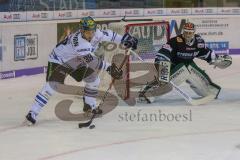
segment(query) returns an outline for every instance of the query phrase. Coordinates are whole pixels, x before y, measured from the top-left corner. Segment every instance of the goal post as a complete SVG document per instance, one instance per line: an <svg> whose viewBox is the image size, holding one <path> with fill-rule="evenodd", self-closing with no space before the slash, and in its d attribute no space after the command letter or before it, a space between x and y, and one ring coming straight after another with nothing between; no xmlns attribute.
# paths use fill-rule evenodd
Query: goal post
<svg viewBox="0 0 240 160"><path fill-rule="evenodd" d="M147 21L149 22L143 21L139 21L135 22L120 22L110 23L108 27L111 31L112 30L117 33L123 35L128 32L131 35L137 38L138 40L138 45L136 50L135 51L144 61L149 62L149 61L154 62L154 59L155 55L164 43L166 43L170 36L170 30L169 23L166 21ZM129 56L127 61L124 67L123 68L123 76L125 84L122 84L122 87L121 87L124 99L126 99L130 97L130 88L132 88L131 83L131 78L133 77L137 77L141 73L136 72L132 72L131 64L138 63L143 63L136 59L132 56ZM113 56L117 54L121 54L124 55L126 51L120 46L122 45L116 45L112 43L107 43L105 44L104 45L104 57L106 61L111 62L113 61ZM102 85L107 85L107 81L105 79L104 81L105 84ZM116 63L121 63L121 62L120 58Z"/></svg>

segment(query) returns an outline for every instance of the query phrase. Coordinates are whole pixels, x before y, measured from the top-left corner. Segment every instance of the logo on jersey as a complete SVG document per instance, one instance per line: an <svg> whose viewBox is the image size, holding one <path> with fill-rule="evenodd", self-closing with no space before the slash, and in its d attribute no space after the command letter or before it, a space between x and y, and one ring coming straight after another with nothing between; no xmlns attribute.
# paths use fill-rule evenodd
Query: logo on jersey
<svg viewBox="0 0 240 160"><path fill-rule="evenodd" d="M197 49L194 47L186 47L187 52L188 51L193 51Z"/></svg>
<svg viewBox="0 0 240 160"><path fill-rule="evenodd" d="M199 54L199 51L191 53L181 52L177 52L177 56L184 59L191 59L195 57Z"/></svg>
<svg viewBox="0 0 240 160"><path fill-rule="evenodd" d="M92 55L90 54L87 55L83 57L86 63L87 62L88 63L92 61L93 59Z"/></svg>
<svg viewBox="0 0 240 160"><path fill-rule="evenodd" d="M181 42L179 43L183 42L183 39L181 37L177 37L177 42Z"/></svg>
<svg viewBox="0 0 240 160"><path fill-rule="evenodd" d="M76 51L78 52L84 52L91 51L91 48L83 48L85 49L80 49Z"/></svg>

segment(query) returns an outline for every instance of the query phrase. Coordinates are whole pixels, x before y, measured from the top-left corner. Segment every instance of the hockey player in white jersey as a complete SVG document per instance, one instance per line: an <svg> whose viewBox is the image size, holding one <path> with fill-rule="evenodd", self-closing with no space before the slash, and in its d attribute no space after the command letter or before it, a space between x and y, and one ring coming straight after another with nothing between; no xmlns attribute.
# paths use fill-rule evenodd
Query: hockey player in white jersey
<svg viewBox="0 0 240 160"><path fill-rule="evenodd" d="M103 41L116 42L114 43L123 44L126 48L131 48L136 49L138 42L136 38L126 33L124 36L118 34L110 30L100 30L96 28L96 23L92 17L85 17L80 20L80 27L78 31L69 35L61 42L56 45L49 57L47 74L46 79L46 83L43 87L41 91L36 95L34 103L31 106L30 110L26 116L27 121L31 124L35 124L37 116L41 110L47 103L52 96L56 91L51 84L64 84L64 81L67 75L69 75L79 82L83 80L86 82L83 99L84 104L83 111L86 112L91 112L95 114L101 114L102 110L96 107L96 99L98 92L98 88L100 81L98 74L100 70L104 70L108 72L112 77L116 79L120 79L122 75L122 70L118 69L114 63L110 64L99 58L95 56L93 52L97 50L99 43Z"/></svg>

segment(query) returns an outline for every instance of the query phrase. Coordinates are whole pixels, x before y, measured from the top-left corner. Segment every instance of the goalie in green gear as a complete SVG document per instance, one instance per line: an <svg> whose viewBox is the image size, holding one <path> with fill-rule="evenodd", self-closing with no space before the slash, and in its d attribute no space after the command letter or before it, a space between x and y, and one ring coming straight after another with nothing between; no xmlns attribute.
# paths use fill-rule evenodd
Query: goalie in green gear
<svg viewBox="0 0 240 160"><path fill-rule="evenodd" d="M171 82L177 85L181 85L184 81L185 82L190 85L191 89L197 94L202 97L210 95L214 95L215 98L217 98L221 89L221 87L214 83L212 81L208 75L200 68L194 63L193 59L198 58L207 61L209 64L219 68L224 69L228 67L232 64L232 58L228 55L216 55L213 50L207 47L204 40L199 35L195 34L196 29L193 23L188 22L184 25L183 29L183 33L177 36L172 38L165 44L162 47L158 52L155 57L155 66L159 73L159 69L161 62L166 61L171 62L170 74L169 74ZM150 103L150 101L146 95L147 91L155 85L160 85L159 90L165 86L170 84L166 82L161 82L161 78L156 78L153 82L149 83L139 94L139 99ZM170 86L168 92L172 89Z"/></svg>

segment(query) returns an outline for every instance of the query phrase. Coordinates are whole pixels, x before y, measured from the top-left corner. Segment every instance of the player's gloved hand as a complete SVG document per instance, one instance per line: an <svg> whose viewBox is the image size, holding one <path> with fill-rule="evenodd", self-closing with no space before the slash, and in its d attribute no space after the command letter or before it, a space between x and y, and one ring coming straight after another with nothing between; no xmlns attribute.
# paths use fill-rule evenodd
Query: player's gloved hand
<svg viewBox="0 0 240 160"><path fill-rule="evenodd" d="M132 36L128 33L127 33L125 34L124 35L122 39L121 42L126 48L132 48L133 50L137 49L138 39Z"/></svg>
<svg viewBox="0 0 240 160"><path fill-rule="evenodd" d="M107 68L107 72L115 79L121 79L122 77L123 71L116 66L115 63L111 63L113 64Z"/></svg>
<svg viewBox="0 0 240 160"><path fill-rule="evenodd" d="M224 69L228 67L232 64L232 57L229 55L216 55L216 59L209 63L213 65L214 65L215 69L217 67L221 69Z"/></svg>

